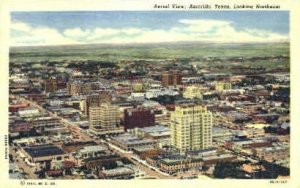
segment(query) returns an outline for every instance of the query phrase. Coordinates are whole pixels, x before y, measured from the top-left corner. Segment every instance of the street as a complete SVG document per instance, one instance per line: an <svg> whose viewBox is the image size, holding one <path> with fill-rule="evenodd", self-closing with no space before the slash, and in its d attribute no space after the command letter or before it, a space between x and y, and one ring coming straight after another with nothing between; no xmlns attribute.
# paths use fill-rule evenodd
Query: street
<svg viewBox="0 0 300 188"><path fill-rule="evenodd" d="M19 167L20 171L22 171L27 174L29 180L30 179L38 179L37 175L33 172L35 172L35 167L32 167L27 164L23 161L21 157L17 156L17 153L15 152L13 147L12 146L9 148L10 154L12 154L14 161L17 165Z"/></svg>
<svg viewBox="0 0 300 188"><path fill-rule="evenodd" d="M52 117L59 118L63 126L64 126L71 131L73 139L75 140L84 141L94 141L98 144L100 145L104 143L108 144L110 148L111 149L115 152L119 154L120 156L125 157L128 159L140 169L146 173L148 177L155 177L161 179L170 179L175 177L165 175L160 172L155 171L157 170L152 170L153 168L148 167L141 163L132 159L133 154L127 153L122 152L121 150L116 148L105 140L95 139L90 135L84 131L79 127L66 119L58 116L50 111L45 109L31 101L25 99L20 97L18 97L20 100L28 103L32 106L37 108L42 112L47 113ZM29 166L23 161L21 161L20 164L22 166L17 165L20 167L24 169L29 169L25 172L29 174L29 178L33 179L38 177L32 172L34 172L34 168L29 168Z"/></svg>

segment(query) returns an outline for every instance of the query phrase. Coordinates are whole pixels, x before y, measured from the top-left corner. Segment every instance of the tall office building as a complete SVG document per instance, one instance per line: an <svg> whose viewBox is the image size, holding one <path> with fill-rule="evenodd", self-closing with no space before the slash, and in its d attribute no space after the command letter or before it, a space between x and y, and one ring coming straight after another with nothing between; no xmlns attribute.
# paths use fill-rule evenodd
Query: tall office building
<svg viewBox="0 0 300 188"><path fill-rule="evenodd" d="M172 71L173 79L173 85L181 85L182 83L182 75L180 71L176 70L177 71Z"/></svg>
<svg viewBox="0 0 300 188"><path fill-rule="evenodd" d="M108 92L104 91L99 91L101 92L91 94L86 96L85 103L85 113L88 117L89 115L89 108L92 107L98 107L103 103L111 103L112 99L112 97Z"/></svg>
<svg viewBox="0 0 300 188"><path fill-rule="evenodd" d="M108 103L104 103L99 106L91 107L89 109L89 117L90 129L94 134L99 135L111 134L120 133L124 132L124 129L120 124L119 110L118 106L112 105Z"/></svg>
<svg viewBox="0 0 300 188"><path fill-rule="evenodd" d="M61 89L65 89L66 87L66 78L54 76L49 77L46 81L45 79L44 85L45 91L47 93L51 93Z"/></svg>
<svg viewBox="0 0 300 188"><path fill-rule="evenodd" d="M67 84L67 88L68 94L72 95L83 94L89 94L91 92L92 88L92 87L91 83L85 83L81 81L75 80L77 81L68 82Z"/></svg>
<svg viewBox="0 0 300 188"><path fill-rule="evenodd" d="M139 108L130 109L126 109L124 112L124 120L125 130L132 129L137 128L135 127L141 128L145 127L154 126L155 124L155 116L154 111L150 109L144 108L139 107Z"/></svg>
<svg viewBox="0 0 300 188"><path fill-rule="evenodd" d="M179 149L180 153L183 154L187 151L206 149L211 147L212 141L212 134L213 116L211 112L207 111L207 108L200 105L194 104L180 104L175 106L175 111L171 115L170 121L171 135L171 143L175 148Z"/></svg>
<svg viewBox="0 0 300 188"><path fill-rule="evenodd" d="M45 81L45 91L48 92L54 92L58 90L58 79L55 77L50 77L49 79Z"/></svg>
<svg viewBox="0 0 300 188"><path fill-rule="evenodd" d="M162 74L162 84L164 87L173 86L179 85L182 84L182 75L179 71L175 70L177 71L172 71L166 72Z"/></svg>

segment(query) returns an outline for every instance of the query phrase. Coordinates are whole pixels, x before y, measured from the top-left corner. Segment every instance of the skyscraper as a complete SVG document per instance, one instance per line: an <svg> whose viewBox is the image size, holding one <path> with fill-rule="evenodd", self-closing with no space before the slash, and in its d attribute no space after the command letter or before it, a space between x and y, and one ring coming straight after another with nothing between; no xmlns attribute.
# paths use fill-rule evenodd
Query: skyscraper
<svg viewBox="0 0 300 188"><path fill-rule="evenodd" d="M172 73L173 77L173 85L181 85L182 83L182 75L180 71L176 70L177 71L172 71L173 75Z"/></svg>
<svg viewBox="0 0 300 188"><path fill-rule="evenodd" d="M104 91L101 91L97 93L93 93L91 94L86 96L85 105L85 113L88 117L89 115L89 108L92 107L98 107L103 103L111 103L112 99L112 97L108 92Z"/></svg>
<svg viewBox="0 0 300 188"><path fill-rule="evenodd" d="M162 74L162 84L164 87L180 85L182 82L182 74L178 71L168 71L170 72L166 72Z"/></svg>
<svg viewBox="0 0 300 188"><path fill-rule="evenodd" d="M211 112L207 111L207 108L200 105L194 104L180 104L175 106L175 111L171 115L170 127L171 129L171 143L175 148L179 149L180 153L183 154L187 151L196 150L206 149L211 147L212 141L212 134L213 116Z"/></svg>
<svg viewBox="0 0 300 188"><path fill-rule="evenodd" d="M68 94L72 95L83 94L89 94L91 91L92 87L91 83L85 83L81 81L77 80L70 82L67 83L67 88Z"/></svg>
<svg viewBox="0 0 300 188"><path fill-rule="evenodd" d="M99 106L91 107L89 109L89 117L90 129L94 134L99 135L112 134L117 133L121 133L124 131L122 126L120 126L120 122L119 111L118 106L112 105L108 103L104 103Z"/></svg>
<svg viewBox="0 0 300 188"><path fill-rule="evenodd" d="M45 81L45 91L48 92L54 92L58 90L58 79L55 77L50 77L49 79Z"/></svg>

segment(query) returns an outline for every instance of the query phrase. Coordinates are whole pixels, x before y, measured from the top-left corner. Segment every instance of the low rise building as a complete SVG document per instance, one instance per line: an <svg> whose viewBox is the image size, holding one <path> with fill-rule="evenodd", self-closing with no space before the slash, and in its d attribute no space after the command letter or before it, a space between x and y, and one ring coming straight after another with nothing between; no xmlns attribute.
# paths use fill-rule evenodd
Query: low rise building
<svg viewBox="0 0 300 188"><path fill-rule="evenodd" d="M52 141L69 140L73 139L72 138L72 134L70 130L65 127L61 126L56 126L58 127L51 127L42 129L42 134L49 137Z"/></svg>
<svg viewBox="0 0 300 188"><path fill-rule="evenodd" d="M54 166L52 164L58 161L62 161L69 158L69 155L65 153L62 149L56 146L52 145L40 145L38 146L31 146L21 147L19 151L24 158L25 162L29 165L34 166L38 169L39 168L45 167L46 169L50 169Z"/></svg>
<svg viewBox="0 0 300 188"><path fill-rule="evenodd" d="M27 108L29 105L28 103L18 103L16 104L10 104L9 107L9 112L10 112L14 113L19 111L19 110Z"/></svg>
<svg viewBox="0 0 300 188"><path fill-rule="evenodd" d="M46 136L33 136L31 137L16 139L13 140L13 144L18 147L23 146L35 146L49 144L51 143L50 139Z"/></svg>
<svg viewBox="0 0 300 188"><path fill-rule="evenodd" d="M81 164L85 166L88 170L94 169L96 168L101 169L107 164L111 164L109 163L115 162L122 159L121 158L119 155L110 154L106 154L108 155L101 155L96 157L83 159L81 162Z"/></svg>
<svg viewBox="0 0 300 188"><path fill-rule="evenodd" d="M128 151L132 151L132 149L137 147L154 146L156 142L150 139L146 139L140 138L136 136L131 135L127 133L116 136L111 136L111 143L115 145L123 150Z"/></svg>
<svg viewBox="0 0 300 188"><path fill-rule="evenodd" d="M171 140L171 135L170 128L165 126L160 125L156 125L156 126L141 128L137 128L132 131L136 136L141 137L148 138L153 140L157 142L158 147L161 147L170 145Z"/></svg>
<svg viewBox="0 0 300 188"><path fill-rule="evenodd" d="M106 147L97 145L95 146L86 146L83 148L77 151L76 156L77 159L82 159L98 157L99 156L107 153L108 151L108 149Z"/></svg>
<svg viewBox="0 0 300 188"><path fill-rule="evenodd" d="M181 171L185 171L193 169L197 170L201 170L203 166L209 167L214 165L220 162L228 161L232 161L236 159L236 156L233 155L229 153L221 153L214 149L207 149L205 150L200 150L187 152L187 155L185 156L175 154L171 155L158 156L150 158L147 158L147 162L152 165L155 166L159 167L161 171L171 174Z"/></svg>
<svg viewBox="0 0 300 188"><path fill-rule="evenodd" d="M100 178L98 179L130 179L134 178L134 174L135 174L133 170L127 167L121 167L119 168L104 170L99 171L98 177Z"/></svg>
<svg viewBox="0 0 300 188"><path fill-rule="evenodd" d="M53 127L59 126L61 125L60 120L59 118L51 117L40 117L36 118L31 121L33 126L36 128L39 128L44 127L42 128Z"/></svg>
<svg viewBox="0 0 300 188"><path fill-rule="evenodd" d="M272 142L265 139L237 139L229 141L228 141L224 143L225 148L230 149L228 150L233 150L237 152L239 152L243 150L244 149L251 149L263 147L272 146Z"/></svg>
<svg viewBox="0 0 300 188"><path fill-rule="evenodd" d="M20 109L18 112L18 115L21 117L27 118L30 117L36 117L41 116L41 111L40 113L39 109L31 107L27 107L29 108Z"/></svg>
<svg viewBox="0 0 300 188"><path fill-rule="evenodd" d="M287 159L285 158L289 158L290 154L289 153L289 148L287 147L282 147L276 146L278 147L271 147L255 148L253 152L255 156L261 159L265 160L269 162L272 162Z"/></svg>
<svg viewBox="0 0 300 188"><path fill-rule="evenodd" d="M160 155L164 152L162 150L155 148L151 146L147 146L145 147L139 147L133 148L133 152L137 155L137 158L139 158L143 160L146 160L144 159L151 157L149 158Z"/></svg>
<svg viewBox="0 0 300 188"><path fill-rule="evenodd" d="M202 99L201 91L200 87L196 86L190 86L186 87L184 92L183 93L183 97L189 99L193 99L195 98Z"/></svg>
<svg viewBox="0 0 300 188"><path fill-rule="evenodd" d="M179 95L179 92L177 90L170 88L162 88L158 89L149 89L146 93L145 95L146 99L157 98L157 97L166 95L170 96L174 96Z"/></svg>
<svg viewBox="0 0 300 188"><path fill-rule="evenodd" d="M220 91L227 90L231 90L232 88L231 82L217 82L215 85L215 90Z"/></svg>
<svg viewBox="0 0 300 188"><path fill-rule="evenodd" d="M159 161L159 167L161 171L171 174L175 173L179 171L185 171L191 169L198 169L202 167L203 166L203 162L201 157L197 157L199 158L188 159L182 158L166 158Z"/></svg>

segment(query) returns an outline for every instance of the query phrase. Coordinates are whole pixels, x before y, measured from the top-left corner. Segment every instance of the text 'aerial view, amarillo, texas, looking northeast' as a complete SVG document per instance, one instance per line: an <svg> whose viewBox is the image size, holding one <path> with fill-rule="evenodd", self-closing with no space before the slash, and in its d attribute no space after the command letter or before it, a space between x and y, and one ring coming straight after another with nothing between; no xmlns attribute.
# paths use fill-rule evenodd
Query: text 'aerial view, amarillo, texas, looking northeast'
<svg viewBox="0 0 300 188"><path fill-rule="evenodd" d="M289 11L115 11L47 12L11 12L9 70L9 178L14 179L211 179L267 179L290 178L290 66Z"/></svg>

